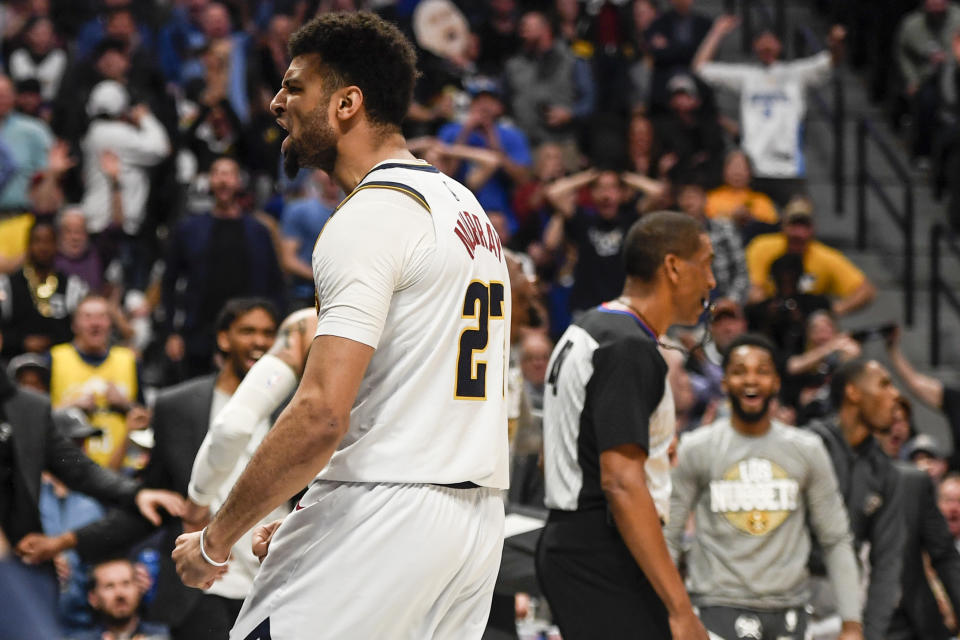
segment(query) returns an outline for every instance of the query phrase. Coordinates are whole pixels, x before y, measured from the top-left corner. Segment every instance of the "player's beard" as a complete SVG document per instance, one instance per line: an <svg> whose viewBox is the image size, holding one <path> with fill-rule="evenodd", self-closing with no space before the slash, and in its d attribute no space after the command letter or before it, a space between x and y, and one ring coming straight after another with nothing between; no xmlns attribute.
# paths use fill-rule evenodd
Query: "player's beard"
<svg viewBox="0 0 960 640"><path fill-rule="evenodd" d="M738 397L730 394L729 398L731 406L731 410L742 420L747 423L755 423L760 421L767 413L774 396L770 395L766 396L760 409L755 412L749 412L745 410L740 403Z"/></svg>
<svg viewBox="0 0 960 640"><path fill-rule="evenodd" d="M325 109L317 109L311 114L304 124L302 132L298 139L291 139L284 154L283 164L285 175L292 180L296 177L301 167L311 167L320 169L331 175L338 156L337 147L337 138L333 128L328 121Z"/></svg>

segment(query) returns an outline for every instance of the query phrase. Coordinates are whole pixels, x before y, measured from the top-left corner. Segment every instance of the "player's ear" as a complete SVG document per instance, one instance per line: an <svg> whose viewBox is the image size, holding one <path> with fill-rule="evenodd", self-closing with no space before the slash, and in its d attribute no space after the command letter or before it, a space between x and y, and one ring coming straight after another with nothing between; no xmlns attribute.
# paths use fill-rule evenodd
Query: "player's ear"
<svg viewBox="0 0 960 640"><path fill-rule="evenodd" d="M226 353L230 353L230 344L227 335L227 331L218 331L216 335L216 339L217 345L221 352Z"/></svg>
<svg viewBox="0 0 960 640"><path fill-rule="evenodd" d="M339 120L346 120L352 118L360 109L364 101L364 97L360 88L354 85L350 85L337 91L334 95L336 115Z"/></svg>

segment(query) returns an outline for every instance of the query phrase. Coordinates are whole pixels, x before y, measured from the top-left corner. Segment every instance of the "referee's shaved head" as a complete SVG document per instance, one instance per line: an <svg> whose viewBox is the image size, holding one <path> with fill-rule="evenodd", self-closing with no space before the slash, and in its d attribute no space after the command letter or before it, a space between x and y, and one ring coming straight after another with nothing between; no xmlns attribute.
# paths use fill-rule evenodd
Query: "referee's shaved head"
<svg viewBox="0 0 960 640"><path fill-rule="evenodd" d="M699 221L686 214L670 211L662 211L645 215L631 226L624 244L623 256L626 274L645 282L652 282L658 269L668 254L672 254L684 259L690 259L701 247L700 236L704 231Z"/></svg>

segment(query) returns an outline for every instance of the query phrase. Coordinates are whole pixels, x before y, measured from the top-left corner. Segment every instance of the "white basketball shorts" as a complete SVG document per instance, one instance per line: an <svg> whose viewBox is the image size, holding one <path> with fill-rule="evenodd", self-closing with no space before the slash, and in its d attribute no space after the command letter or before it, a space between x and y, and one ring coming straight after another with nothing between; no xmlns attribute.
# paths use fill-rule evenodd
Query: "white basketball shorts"
<svg viewBox="0 0 960 640"><path fill-rule="evenodd" d="M412 640L480 638L487 622L503 546L504 506L500 490L485 488L451 488L427 484L376 484L315 481L298 505L278 529L230 635L230 640L408 639Z"/></svg>

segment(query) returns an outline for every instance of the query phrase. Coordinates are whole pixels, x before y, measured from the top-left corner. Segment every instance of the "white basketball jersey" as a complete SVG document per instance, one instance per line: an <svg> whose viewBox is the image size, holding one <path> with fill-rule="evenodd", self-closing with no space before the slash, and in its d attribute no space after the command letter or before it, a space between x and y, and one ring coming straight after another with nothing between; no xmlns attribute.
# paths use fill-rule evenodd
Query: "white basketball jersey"
<svg viewBox="0 0 960 640"><path fill-rule="evenodd" d="M318 239L313 256L318 308L317 335L338 335L375 347L351 413L349 430L320 478L339 481L453 484L467 482L505 490L508 483L506 372L508 363L511 292L503 248L480 205L468 189L424 162L388 161L375 166L336 210Z"/></svg>

